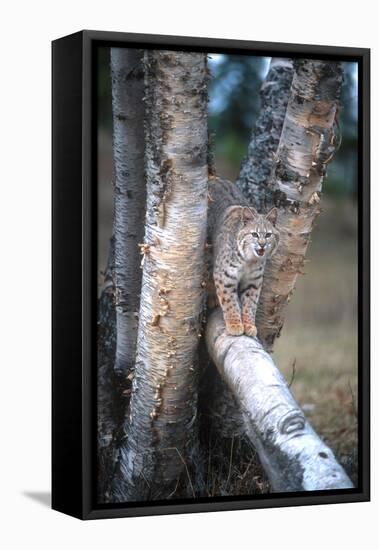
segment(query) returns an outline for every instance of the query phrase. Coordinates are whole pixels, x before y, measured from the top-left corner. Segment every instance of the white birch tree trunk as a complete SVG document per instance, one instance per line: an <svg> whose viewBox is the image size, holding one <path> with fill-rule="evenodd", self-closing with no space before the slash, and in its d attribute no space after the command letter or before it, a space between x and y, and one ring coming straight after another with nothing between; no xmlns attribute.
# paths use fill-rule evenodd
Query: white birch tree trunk
<svg viewBox="0 0 379 550"><path fill-rule="evenodd" d="M231 390L239 405L245 422L245 431L259 455L263 467L269 478L273 490L279 492L324 490L353 488L352 484L342 467L338 464L331 449L325 445L313 430L290 392L284 379L268 354L257 339L244 336L234 337L226 333L221 311L217 309L212 314L207 323L206 335L208 350L222 377Z"/></svg>
<svg viewBox="0 0 379 550"><path fill-rule="evenodd" d="M203 308L207 206L207 77L206 56L202 54L170 51L147 51L145 55L146 87L146 151L147 197L146 228L143 248L144 260L136 367L127 426L127 440L120 453L120 471L114 489L115 500L128 501L170 497L182 473L188 474L188 462L195 446L193 425L197 414L197 371L196 360Z"/></svg>
<svg viewBox="0 0 379 550"><path fill-rule="evenodd" d="M114 281L116 312L116 328L117 332L116 345L115 370L125 376L134 368L138 321L139 300L141 283L140 256L138 244L142 242L144 232L143 221L145 210L146 192L144 170L144 132L143 128L144 110L144 78L142 62L143 51L131 48L111 48L112 107L113 117L113 142L114 198L114 223L113 230L115 251L114 268Z"/></svg>
<svg viewBox="0 0 379 550"><path fill-rule="evenodd" d="M141 275L138 243L143 240L146 188L144 174L144 140L143 123L144 107L143 102L144 84L142 60L143 51L134 49L110 48L110 70L112 94L113 140L114 223L104 284L99 301L98 336L99 341L97 386L98 436L98 502L107 502L118 453L118 445L123 432L123 421L127 405L130 382L127 378L134 368Z"/></svg>
<svg viewBox="0 0 379 550"><path fill-rule="evenodd" d="M263 285L257 315L258 335L266 350L272 350L275 339L279 335L284 322L284 310L292 295L298 274L303 272L305 256L315 218L320 212L320 200L322 184L328 166L338 145L335 131L343 73L341 63L329 61L299 60L295 63L295 72L285 118L272 174L271 186L275 187L274 203L279 207L277 227L280 233L280 243L276 253L266 266Z"/></svg>

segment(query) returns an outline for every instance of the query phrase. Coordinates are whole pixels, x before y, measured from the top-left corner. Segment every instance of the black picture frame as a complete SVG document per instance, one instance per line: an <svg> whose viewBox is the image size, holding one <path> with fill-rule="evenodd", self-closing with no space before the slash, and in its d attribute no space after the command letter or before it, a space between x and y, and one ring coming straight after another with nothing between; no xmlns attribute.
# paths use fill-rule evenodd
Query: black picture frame
<svg viewBox="0 0 379 550"><path fill-rule="evenodd" d="M53 104L52 113L53 247L52 377L52 508L82 519L89 519L289 506L366 501L370 499L370 231L370 49L167 36L84 30L52 42L52 84ZM95 499L96 431L96 230L96 143L95 50L99 45L238 53L286 57L331 58L357 62L359 73L359 175L358 194L359 222L358 226L359 350L359 486L354 489L254 496L250 498L229 498L209 499L187 502L177 501L104 505L97 505Z"/></svg>

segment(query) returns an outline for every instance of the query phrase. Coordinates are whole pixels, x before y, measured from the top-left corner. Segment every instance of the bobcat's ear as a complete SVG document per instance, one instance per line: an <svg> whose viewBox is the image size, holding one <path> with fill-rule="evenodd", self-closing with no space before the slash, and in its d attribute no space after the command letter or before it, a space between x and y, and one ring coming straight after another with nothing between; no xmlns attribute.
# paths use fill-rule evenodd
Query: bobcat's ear
<svg viewBox="0 0 379 550"><path fill-rule="evenodd" d="M253 220L257 215L258 217L258 212L252 207L243 207L242 212L242 217L244 222L251 220Z"/></svg>
<svg viewBox="0 0 379 550"><path fill-rule="evenodd" d="M274 207L267 213L266 218L274 227L276 225L277 219L278 211L276 207Z"/></svg>

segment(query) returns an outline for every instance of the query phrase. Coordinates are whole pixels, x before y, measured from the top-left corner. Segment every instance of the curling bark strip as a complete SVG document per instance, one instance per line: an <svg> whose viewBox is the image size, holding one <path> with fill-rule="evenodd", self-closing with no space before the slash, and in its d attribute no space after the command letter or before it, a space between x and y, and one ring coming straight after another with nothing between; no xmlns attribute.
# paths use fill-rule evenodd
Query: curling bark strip
<svg viewBox="0 0 379 550"><path fill-rule="evenodd" d="M207 77L206 56L198 53L162 51L147 51L145 55L146 90L146 148L147 204L145 235L141 250L143 257L143 271L136 366L127 429L127 440L120 453L120 481L115 489L115 500L143 500L147 498L165 498L172 492L195 447L193 429L197 407L197 378L196 359L203 308L207 207Z"/></svg>
<svg viewBox="0 0 379 550"><path fill-rule="evenodd" d="M279 492L325 490L353 488L352 483L328 446L325 445L312 428L290 392L286 383L270 356L263 348L258 339L245 336L234 337L226 333L221 311L217 309L211 315L207 324L206 337L208 350L222 377L232 392L241 409L245 424L245 432L259 455L263 467L269 478L273 490Z"/></svg>
<svg viewBox="0 0 379 550"><path fill-rule="evenodd" d="M331 160L338 145L336 133L338 110L342 79L342 70L341 63L328 61L300 60L295 63L295 72L285 118L269 186L276 189L273 200L274 204L280 208L277 226L280 232L280 243L276 253L267 265L257 315L258 336L267 350L272 350L275 339L280 333L284 320L284 310L291 297L298 274L303 272L306 252L315 218L320 212L319 206L322 184L328 164Z"/></svg>

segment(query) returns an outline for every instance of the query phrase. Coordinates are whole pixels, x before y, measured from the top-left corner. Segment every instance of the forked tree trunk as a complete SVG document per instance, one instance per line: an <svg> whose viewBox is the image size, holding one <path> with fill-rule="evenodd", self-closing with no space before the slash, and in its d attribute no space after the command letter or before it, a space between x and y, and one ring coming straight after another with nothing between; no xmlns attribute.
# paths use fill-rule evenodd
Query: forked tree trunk
<svg viewBox="0 0 379 550"><path fill-rule="evenodd" d="M139 301L141 281L140 257L138 245L143 239L144 230L143 223L146 195L144 171L144 133L143 129L144 109L143 97L144 93L144 79L142 62L143 50L128 48L111 48L112 107L113 119L114 217L113 229L115 251L114 274L117 337L116 344L115 371L124 376L134 369L138 322Z"/></svg>
<svg viewBox="0 0 379 550"><path fill-rule="evenodd" d="M253 128L246 158L243 162L239 177L236 183L252 205L260 211L268 210L272 204L274 189L269 186L270 178L274 161L274 157L278 147L293 77L293 61L285 58L272 58L269 70L260 90L261 104L261 111Z"/></svg>
<svg viewBox="0 0 379 550"><path fill-rule="evenodd" d="M202 54L170 51L149 51L145 54L146 88L146 151L147 197L146 229L143 248L144 262L136 365L127 430L127 441L120 454L120 475L114 490L115 500L126 501L165 498L172 494L182 472L186 475L189 458L194 446L193 424L197 413L197 377L196 358L201 325L204 291L204 254L206 238L207 203L207 81L206 56Z"/></svg>
<svg viewBox="0 0 379 550"><path fill-rule="evenodd" d="M226 333L221 311L217 308L208 321L206 334L208 350L222 377L232 391L241 409L245 422L245 431L259 455L262 464L274 491L308 491L353 488L352 483L341 466L337 462L330 448L325 445L310 426L290 392L284 379L268 354L257 339L244 336L234 337Z"/></svg>
<svg viewBox="0 0 379 550"><path fill-rule="evenodd" d="M335 131L342 80L342 68L339 62L308 60L300 60L295 62L295 73L272 176L271 186L276 188L274 201L280 208L277 227L280 232L280 243L276 253L266 267L257 318L258 335L266 350L272 350L275 338L279 335L284 321L284 309L291 297L298 274L303 272L306 252L315 218L319 214L321 189L327 166L331 160L338 144Z"/></svg>
<svg viewBox="0 0 379 550"><path fill-rule="evenodd" d="M266 268L258 321L258 334L266 348L271 348L283 322L283 307L293 289L297 274L303 263L313 221L319 210L319 196L326 167L336 147L334 128L342 79L341 64L331 62L298 61L273 171L273 183L278 186L274 198L280 208L279 227L281 243L278 251ZM230 336L226 334L221 312L216 310L207 322L207 343L210 354L240 407L244 418L246 433L255 447L275 491L311 490L352 487L351 482L329 448L324 445L308 424L269 355L265 352L257 339ZM272 197L270 185L267 196Z"/></svg>

